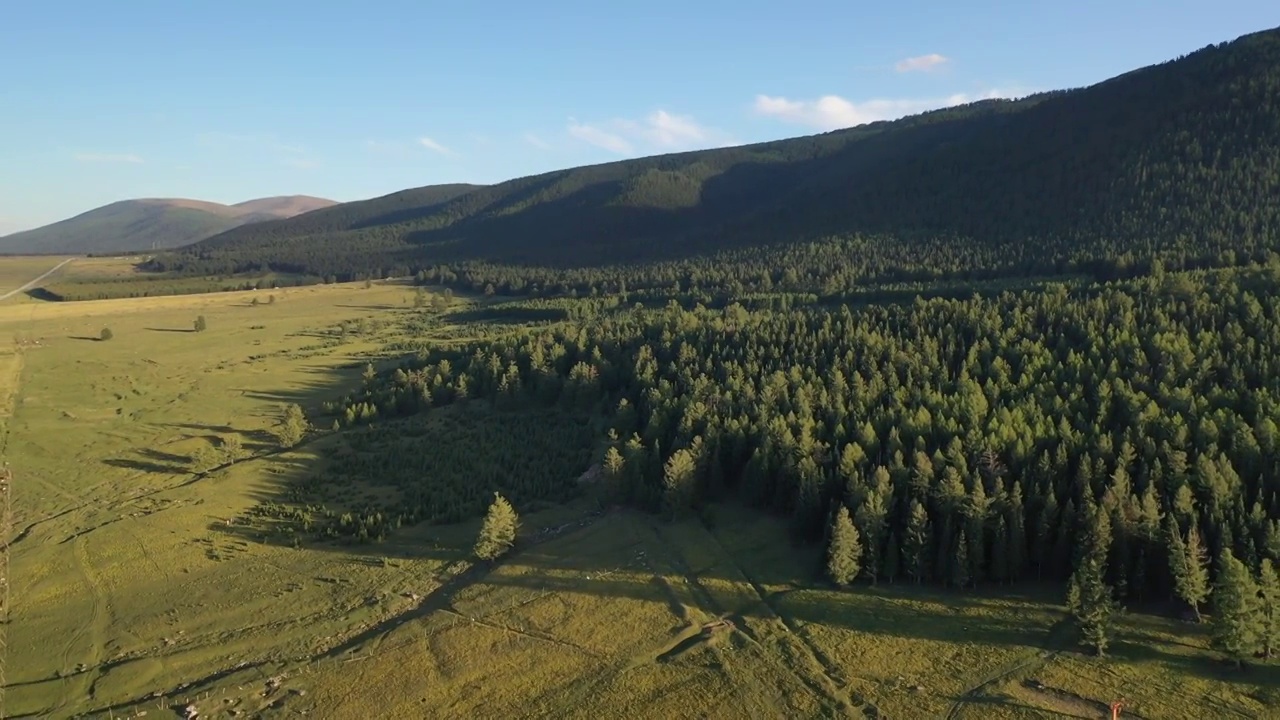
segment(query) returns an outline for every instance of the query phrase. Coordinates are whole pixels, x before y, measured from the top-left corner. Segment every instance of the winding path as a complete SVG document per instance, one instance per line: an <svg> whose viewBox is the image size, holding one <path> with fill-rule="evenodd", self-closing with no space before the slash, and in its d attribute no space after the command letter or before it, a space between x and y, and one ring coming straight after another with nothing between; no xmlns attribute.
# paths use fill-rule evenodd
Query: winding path
<svg viewBox="0 0 1280 720"><path fill-rule="evenodd" d="M67 264L73 261L76 258L68 258L52 268L21 286L15 289L0 295L0 302L5 300L36 285L48 277Z"/></svg>

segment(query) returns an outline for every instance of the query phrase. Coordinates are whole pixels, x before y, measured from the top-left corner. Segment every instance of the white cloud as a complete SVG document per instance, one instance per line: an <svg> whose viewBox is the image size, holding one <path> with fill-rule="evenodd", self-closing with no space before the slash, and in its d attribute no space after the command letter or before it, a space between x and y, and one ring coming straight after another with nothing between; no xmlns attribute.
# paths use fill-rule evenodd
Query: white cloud
<svg viewBox="0 0 1280 720"><path fill-rule="evenodd" d="M631 154L637 150L656 151L674 151L728 146L738 144L724 132L698 124L692 117L673 114L660 109L651 113L642 120L614 119L600 126L581 123L571 118L568 130L572 137L621 155Z"/></svg>
<svg viewBox="0 0 1280 720"><path fill-rule="evenodd" d="M632 152L632 144L619 135L608 132L592 125L582 124L571 118L568 131L571 136L582 141L618 154L628 154Z"/></svg>
<svg viewBox="0 0 1280 720"><path fill-rule="evenodd" d="M836 95L827 95L814 100L792 100L787 98L758 95L753 106L757 114L775 118L787 122L829 130L851 127L878 121L895 119L936 109L960 105L985 99L1016 97L1020 94L997 90L991 90L977 94L959 93L941 98L874 99L861 102L854 102Z"/></svg>
<svg viewBox="0 0 1280 720"><path fill-rule="evenodd" d="M91 153L77 153L72 156L77 162L116 163L139 164L145 163L143 159L137 155L133 154Z"/></svg>
<svg viewBox="0 0 1280 720"><path fill-rule="evenodd" d="M541 138L531 132L529 133L525 133L523 137L526 142L536 148L543 150L547 150L551 148L551 145Z"/></svg>
<svg viewBox="0 0 1280 720"><path fill-rule="evenodd" d="M950 63L950 59L940 54L934 53L925 55L907 58L900 61L895 64L895 70L900 73L911 72L927 72L938 69Z"/></svg>
<svg viewBox="0 0 1280 720"><path fill-rule="evenodd" d="M429 137L424 136L424 137L419 138L418 143L423 147L443 155L449 156L455 154L452 150L441 144Z"/></svg>

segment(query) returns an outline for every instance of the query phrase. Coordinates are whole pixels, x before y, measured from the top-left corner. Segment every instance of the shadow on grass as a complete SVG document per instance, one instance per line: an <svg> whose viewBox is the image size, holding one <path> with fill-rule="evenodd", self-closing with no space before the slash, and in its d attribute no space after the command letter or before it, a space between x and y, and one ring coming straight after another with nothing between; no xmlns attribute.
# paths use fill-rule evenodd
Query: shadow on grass
<svg viewBox="0 0 1280 720"><path fill-rule="evenodd" d="M84 341L101 342L104 340L100 337L86 336L76 336L68 336L68 339Z"/></svg>
<svg viewBox="0 0 1280 720"><path fill-rule="evenodd" d="M185 465L178 465L156 462L150 460L129 458L110 458L102 461L105 465L136 471L160 474L180 474L189 472L190 468Z"/></svg>
<svg viewBox="0 0 1280 720"><path fill-rule="evenodd" d="M171 328L162 328L146 327L145 330L153 332L178 333L194 333L197 331L193 329Z"/></svg>

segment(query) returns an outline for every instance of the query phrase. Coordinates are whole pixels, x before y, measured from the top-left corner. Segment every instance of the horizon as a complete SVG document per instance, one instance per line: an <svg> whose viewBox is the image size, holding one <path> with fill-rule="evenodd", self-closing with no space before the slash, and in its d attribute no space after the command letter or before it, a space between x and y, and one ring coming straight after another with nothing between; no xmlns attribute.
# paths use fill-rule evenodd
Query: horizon
<svg viewBox="0 0 1280 720"><path fill-rule="evenodd" d="M36 228L127 199L189 199L231 205L265 197L305 195L346 203L417 187L454 183L492 184L543 172L645 156L763 142L820 133L982 100L1082 87L1275 26L1262 2L1238 0L1209 7L1169 6L1153 18L1136 1L1007 11L990 3L967 9L886 8L855 10L825 0L791 7L783 18L762 2L735 5L734 15L664 1L646 8L659 22L619 7L601 16L570 0L536 8L513 6L497 14L465 7L437 13L392 2L377 12L351 3L318 10L290 1L263 8L239 2L218 9L176 8L142 0L122 9L76 1L65 13L34 5L18 9L9 34L0 29L0 65L29 69L1 91L0 145L8 170L0 179L0 236ZM253 7L256 22L248 28L233 10Z"/></svg>

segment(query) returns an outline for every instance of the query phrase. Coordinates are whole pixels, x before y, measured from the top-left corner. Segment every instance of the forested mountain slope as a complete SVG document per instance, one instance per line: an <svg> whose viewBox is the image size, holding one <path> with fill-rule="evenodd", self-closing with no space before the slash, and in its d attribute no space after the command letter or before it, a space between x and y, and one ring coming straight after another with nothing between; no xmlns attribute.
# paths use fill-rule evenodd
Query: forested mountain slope
<svg viewBox="0 0 1280 720"><path fill-rule="evenodd" d="M0 253L98 253L178 247L204 239L238 226L259 221L293 217L314 210L334 205L334 201L308 196L283 196L252 200L233 205L186 199L142 199L119 201L49 225L0 238Z"/></svg>
<svg viewBox="0 0 1280 720"><path fill-rule="evenodd" d="M847 280L900 270L938 274L997 269L1006 274L1123 267L1159 256L1170 269L1190 264L1229 264L1244 256L1260 256L1280 244L1280 98L1280 31L1270 29L1082 89L1052 92L1016 101L991 101L836 132L749 146L670 155L557 171L448 196L426 188L372 201L395 209L378 214L360 208L344 219L344 205L325 211L335 222L317 222L318 215L233 230L158 261L155 268L197 273L274 269L350 278L374 273L401 274L446 263L465 272L480 262L522 266L585 267L679 259L712 251L835 237L880 236L875 243L860 243L863 267Z"/></svg>

